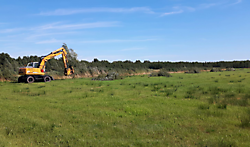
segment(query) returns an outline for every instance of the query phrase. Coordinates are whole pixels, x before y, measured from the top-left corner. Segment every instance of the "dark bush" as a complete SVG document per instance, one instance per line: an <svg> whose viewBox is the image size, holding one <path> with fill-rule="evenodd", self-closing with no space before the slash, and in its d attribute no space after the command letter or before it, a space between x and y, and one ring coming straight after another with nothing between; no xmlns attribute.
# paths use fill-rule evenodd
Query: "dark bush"
<svg viewBox="0 0 250 147"><path fill-rule="evenodd" d="M150 77L155 77L160 76L171 77L171 76L170 72L169 74L167 70L163 69L159 70L161 71L156 72L152 72L150 75Z"/></svg>
<svg viewBox="0 0 250 147"><path fill-rule="evenodd" d="M217 68L214 68L209 71L211 72L222 72L222 70Z"/></svg>
<svg viewBox="0 0 250 147"><path fill-rule="evenodd" d="M200 73L200 70L196 69L192 69L192 70L187 71L184 73Z"/></svg>

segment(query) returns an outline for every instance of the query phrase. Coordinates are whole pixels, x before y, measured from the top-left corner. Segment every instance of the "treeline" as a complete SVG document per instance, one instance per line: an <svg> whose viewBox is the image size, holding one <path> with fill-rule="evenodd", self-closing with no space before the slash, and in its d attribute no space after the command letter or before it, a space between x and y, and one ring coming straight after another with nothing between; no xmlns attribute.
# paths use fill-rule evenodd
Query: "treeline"
<svg viewBox="0 0 250 147"><path fill-rule="evenodd" d="M86 61L82 60L81 61L77 60L77 55L73 49L68 49L66 43L64 46L69 54L68 55L69 65L73 66L77 75L84 76L96 76L100 74L106 74L110 72L115 72L121 74L132 74L149 72L153 69L164 69L168 71L184 71L197 69L202 70L209 70L213 68L250 68L250 60L244 61L235 61L205 62L158 62L142 61L138 60L134 62L128 60L124 61L119 61L109 62L105 60L100 61L97 59L95 59L91 62ZM18 76L18 69L23 66L25 66L30 62L39 62L41 58L37 56L30 56L18 57L17 59L11 58L9 54L5 53L0 53L0 81L7 80L15 81ZM62 57L57 59L53 59L49 60L46 64L46 72L48 72L52 75L63 76L64 70L64 66L62 61Z"/></svg>

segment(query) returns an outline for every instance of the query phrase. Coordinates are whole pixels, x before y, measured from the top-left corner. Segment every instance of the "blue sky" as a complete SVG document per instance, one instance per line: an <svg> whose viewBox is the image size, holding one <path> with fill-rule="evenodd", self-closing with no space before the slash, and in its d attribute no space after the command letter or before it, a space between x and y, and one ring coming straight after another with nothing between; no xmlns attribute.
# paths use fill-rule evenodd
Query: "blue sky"
<svg viewBox="0 0 250 147"><path fill-rule="evenodd" d="M64 43L77 52L79 60L93 61L94 57L100 60L116 61L121 60L129 60L133 61L137 60L164 61L200 61L245 60L249 59L250 53L250 1L246 0L140 0L128 0L124 1L106 0L94 0L90 1L76 0L67 1L47 0L27 1L14 0L10 1L2 1L0 7L0 52L8 53L13 57L35 55L40 56L45 55L59 48Z"/></svg>

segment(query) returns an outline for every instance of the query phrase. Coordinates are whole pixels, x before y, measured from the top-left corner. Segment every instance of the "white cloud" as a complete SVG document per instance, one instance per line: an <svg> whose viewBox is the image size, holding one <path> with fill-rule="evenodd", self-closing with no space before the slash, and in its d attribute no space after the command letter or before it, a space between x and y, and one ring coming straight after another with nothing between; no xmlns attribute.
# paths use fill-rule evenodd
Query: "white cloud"
<svg viewBox="0 0 250 147"><path fill-rule="evenodd" d="M186 6L177 6L173 7L174 10L178 10L189 11L195 11L196 9L197 8Z"/></svg>
<svg viewBox="0 0 250 147"><path fill-rule="evenodd" d="M52 11L46 12L42 12L38 14L41 15L48 16L59 15L68 15L84 13L94 13L101 12L118 13L128 13L137 12L150 13L154 13L150 8L144 7L135 7L131 8L91 8L75 9L59 9Z"/></svg>
<svg viewBox="0 0 250 147"><path fill-rule="evenodd" d="M227 5L228 3L228 0L227 2L223 1L222 1L215 3L204 3L199 5L195 7L181 6L177 6L173 7L171 12L169 12L161 14L161 16L165 16L169 15L178 14L186 12L191 12L199 10L208 9L213 7L226 5L228 6L233 5L235 5L240 3L244 0L237 0L237 1L231 4Z"/></svg>
<svg viewBox="0 0 250 147"><path fill-rule="evenodd" d="M9 29L6 29L0 30L0 33L9 33L16 32L24 30L24 28L13 28Z"/></svg>
<svg viewBox="0 0 250 147"><path fill-rule="evenodd" d="M240 3L244 0L234 0L234 3L229 3L233 1L231 0L229 1L220 1L216 3L208 3L202 4L198 7L196 8L199 9L207 9L213 7L220 6L224 7L222 6L226 6L235 5Z"/></svg>
<svg viewBox="0 0 250 147"><path fill-rule="evenodd" d="M160 16L163 16L170 15L183 13L185 11L181 10L178 10L180 11L175 11L164 13Z"/></svg>
<svg viewBox="0 0 250 147"><path fill-rule="evenodd" d="M44 25L40 26L33 27L21 28L9 28L0 30L0 33L16 33L22 31L26 33L36 32L48 30L52 33L54 33L50 31L53 30L78 30L83 29L96 28L111 27L115 27L120 25L120 23L116 21L112 21L108 22L100 22L84 23L66 24L62 24L62 22L57 22Z"/></svg>
<svg viewBox="0 0 250 147"><path fill-rule="evenodd" d="M244 0L236 0L235 2L228 5L226 6L230 6L239 4Z"/></svg>
<svg viewBox="0 0 250 147"><path fill-rule="evenodd" d="M207 4L206 2L205 4L201 4L198 8L199 9L206 9L216 6L221 4L219 3L209 3Z"/></svg>
<svg viewBox="0 0 250 147"><path fill-rule="evenodd" d="M244 0L238 0L234 3L233 2L233 6L235 4L238 4L242 2Z"/></svg>
<svg viewBox="0 0 250 147"><path fill-rule="evenodd" d="M172 8L173 10L173 11L161 14L160 17L169 15L178 14L185 12L191 12L196 11L196 8L185 6L176 6Z"/></svg>
<svg viewBox="0 0 250 147"><path fill-rule="evenodd" d="M33 28L33 30L63 30L65 29L70 30L68 29L73 30L83 29L92 28L109 27L112 27L119 26L119 22L115 21L111 22L102 22L86 23L70 24L64 24L56 23L48 24L41 26Z"/></svg>
<svg viewBox="0 0 250 147"><path fill-rule="evenodd" d="M12 44L13 42L17 43L18 42L36 44L53 44L60 43L60 44L65 42L70 43L68 42L82 43L76 40L69 40L67 36L72 36L75 34L81 35L82 31L82 30L86 29L95 28L114 27L119 25L121 23L114 21L112 22L101 22L81 23L68 23L58 22L37 26L28 26L24 28L8 28L0 30L0 34L2 34L2 36L0 36L0 42L5 44L7 43ZM7 46L9 45L5 45L3 46Z"/></svg>

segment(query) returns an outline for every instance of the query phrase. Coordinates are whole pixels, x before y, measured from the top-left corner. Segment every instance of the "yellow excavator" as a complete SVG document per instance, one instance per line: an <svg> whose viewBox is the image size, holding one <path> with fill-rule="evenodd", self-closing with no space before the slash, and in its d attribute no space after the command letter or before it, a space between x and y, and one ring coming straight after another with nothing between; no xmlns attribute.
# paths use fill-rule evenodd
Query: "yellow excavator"
<svg viewBox="0 0 250 147"><path fill-rule="evenodd" d="M74 74L74 70L72 66L68 66L67 53L64 47L62 47L58 49L45 56L42 56L40 62L34 62L28 63L26 67L23 67L19 68L19 75L21 75L18 79L18 83L24 82L27 83L32 83L36 81L51 82L49 81L54 80L54 78L53 77L49 75L45 75L45 66L47 61L55 57L55 56L62 55L62 57L64 65L64 75L67 76Z"/></svg>

